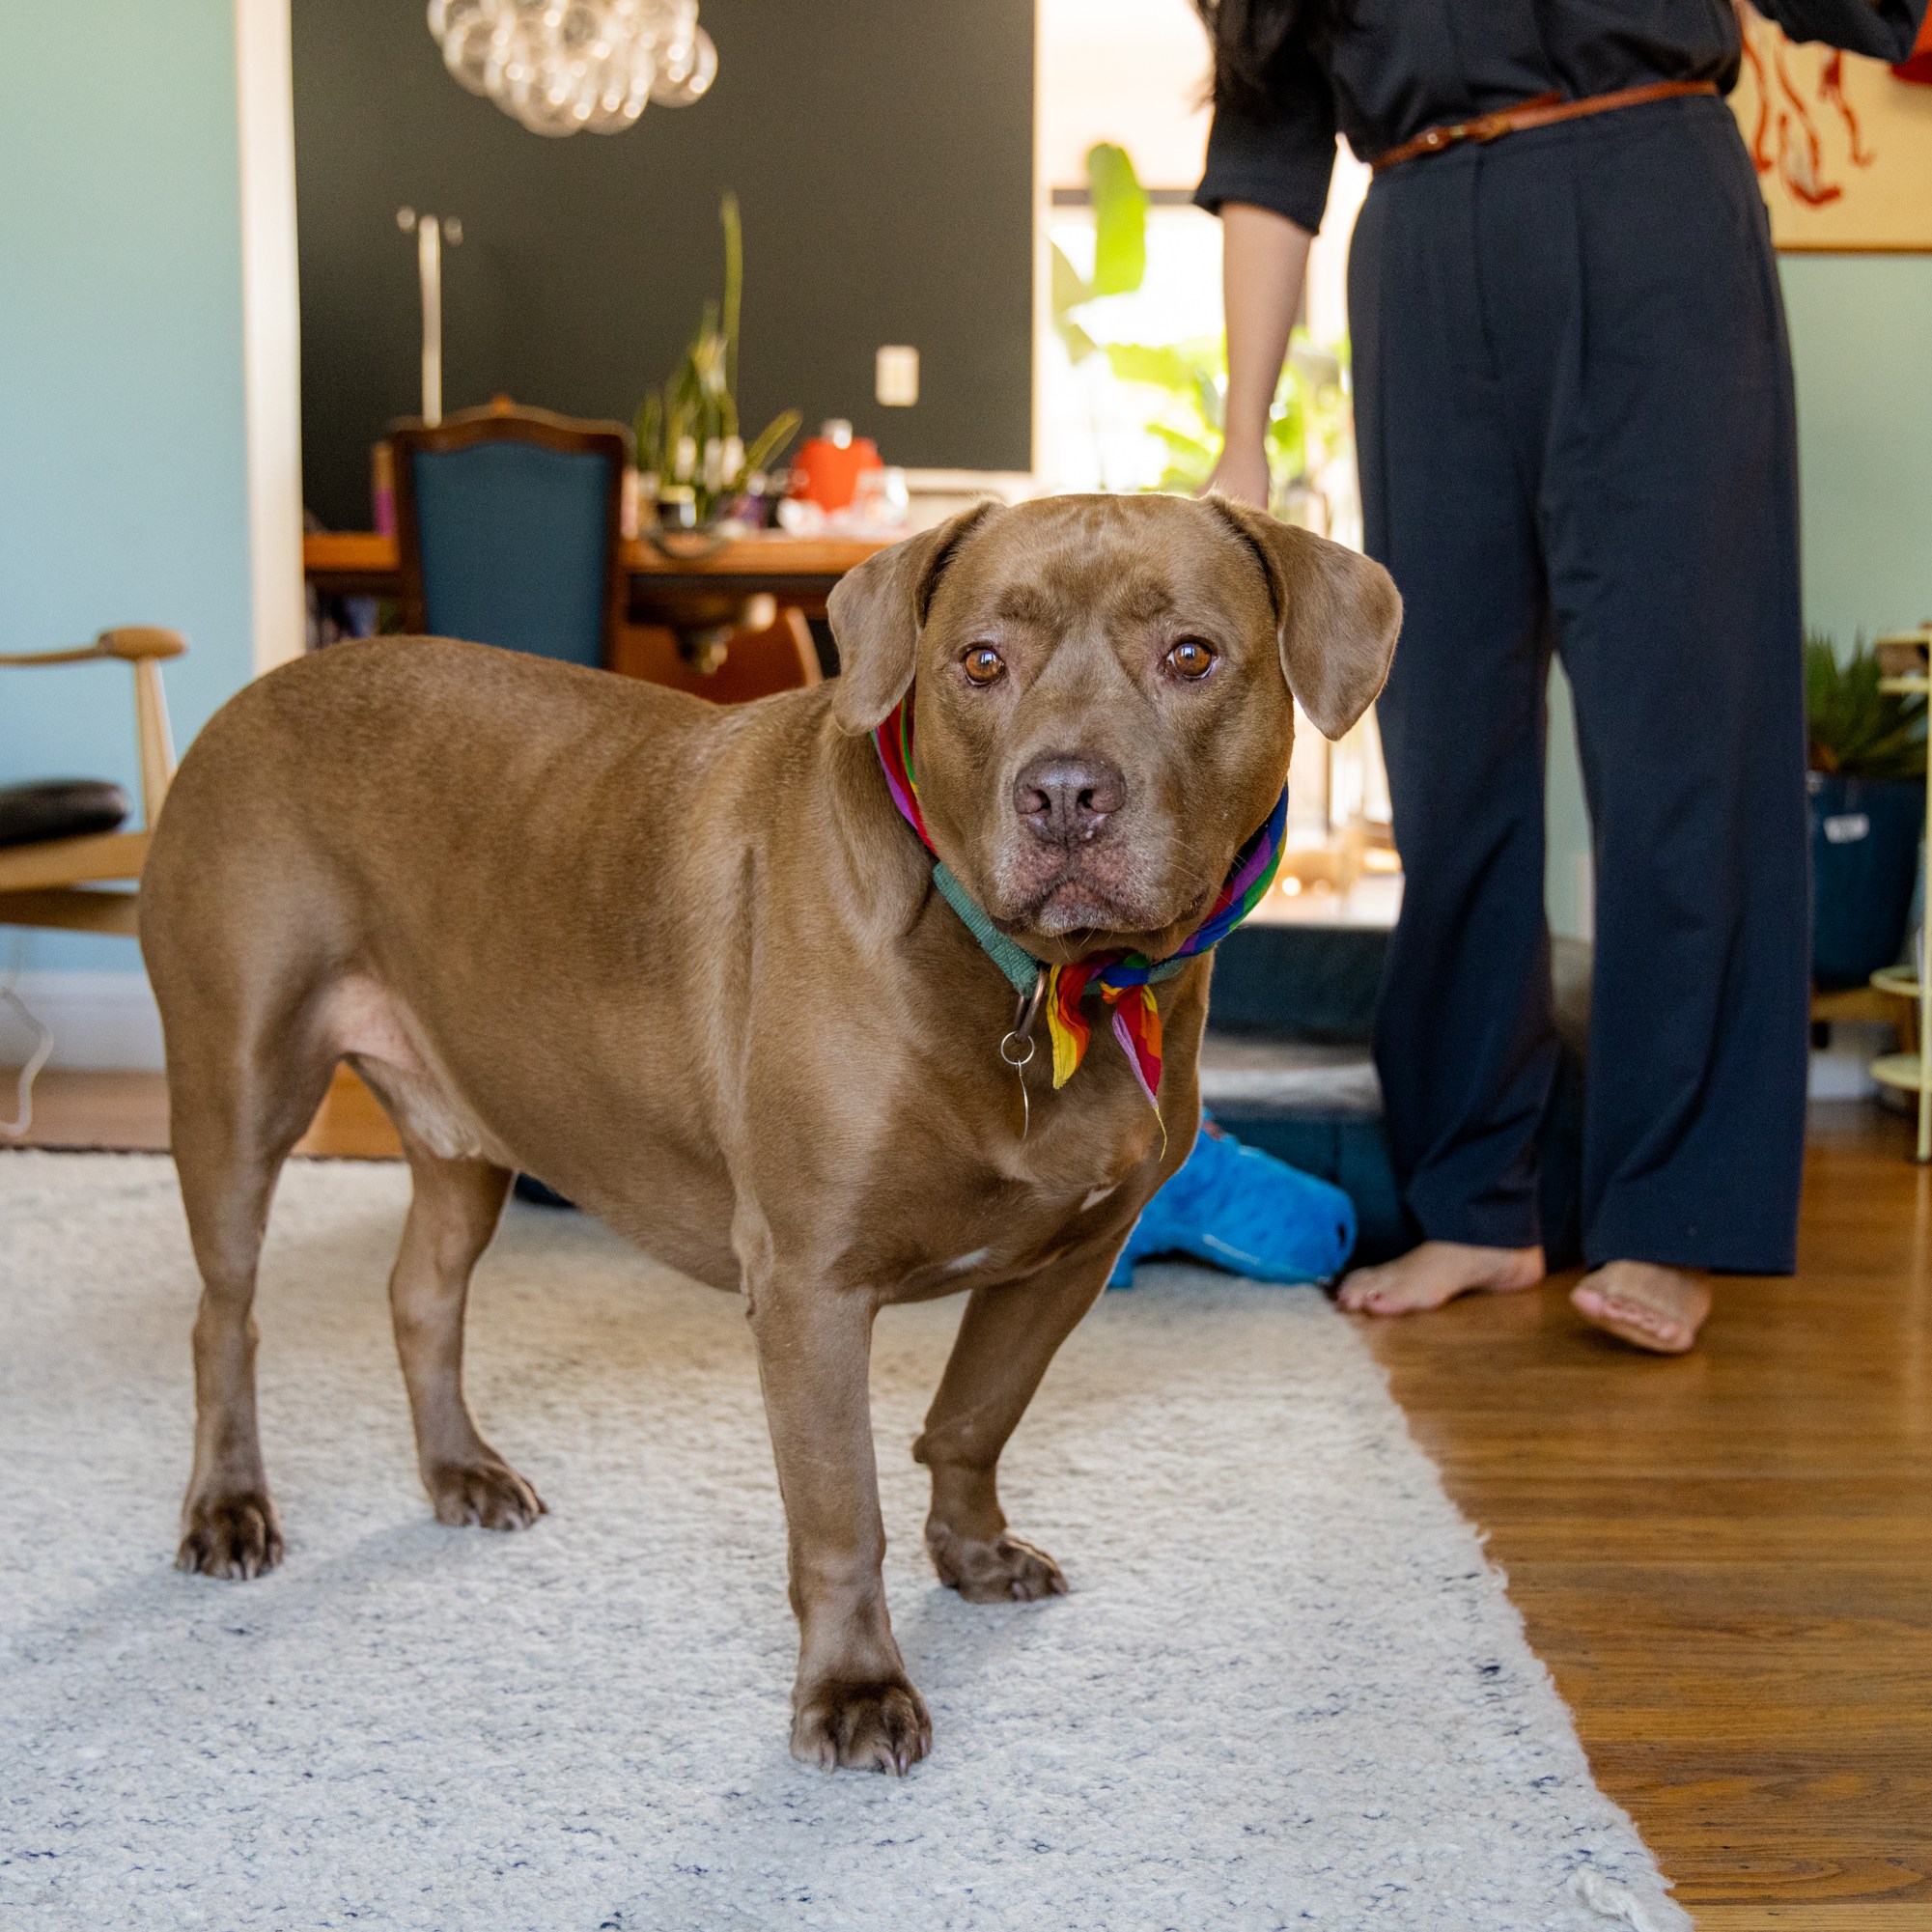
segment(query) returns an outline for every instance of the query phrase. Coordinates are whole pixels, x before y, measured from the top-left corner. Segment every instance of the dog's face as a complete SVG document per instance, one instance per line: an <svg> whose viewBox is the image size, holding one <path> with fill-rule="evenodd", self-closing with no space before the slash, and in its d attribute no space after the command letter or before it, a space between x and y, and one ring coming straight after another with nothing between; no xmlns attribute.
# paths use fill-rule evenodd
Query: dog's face
<svg viewBox="0 0 1932 1932"><path fill-rule="evenodd" d="M1385 571L1353 552L1233 504L1162 496L1079 496L973 511L874 558L839 584L830 604L843 668L834 712L846 730L871 730L914 683L915 750L922 810L939 854L1002 929L1044 956L1063 960L1120 945L1164 956L1202 921L1241 845L1268 816L1285 781L1293 733L1293 696L1330 737L1347 730L1382 686L1399 625L1400 602Z"/></svg>

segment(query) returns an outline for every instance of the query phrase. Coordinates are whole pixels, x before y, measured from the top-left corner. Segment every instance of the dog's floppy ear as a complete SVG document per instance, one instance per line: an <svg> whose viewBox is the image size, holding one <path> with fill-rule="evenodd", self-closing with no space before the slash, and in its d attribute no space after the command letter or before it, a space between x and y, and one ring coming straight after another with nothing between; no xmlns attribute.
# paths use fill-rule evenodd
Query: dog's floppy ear
<svg viewBox="0 0 1932 1932"><path fill-rule="evenodd" d="M842 577L829 595L828 615L838 650L840 671L833 693L833 716L841 729L857 735L877 727L905 694L915 673L917 640L938 577L966 534L996 511L991 501L978 504L942 523L874 555Z"/></svg>
<svg viewBox="0 0 1932 1932"><path fill-rule="evenodd" d="M1386 680L1401 624L1402 602L1392 578L1381 565L1340 545L1216 495L1209 505L1233 524L1259 558L1267 574L1276 615L1281 666L1288 686L1309 718L1330 740L1339 739L1374 701Z"/></svg>

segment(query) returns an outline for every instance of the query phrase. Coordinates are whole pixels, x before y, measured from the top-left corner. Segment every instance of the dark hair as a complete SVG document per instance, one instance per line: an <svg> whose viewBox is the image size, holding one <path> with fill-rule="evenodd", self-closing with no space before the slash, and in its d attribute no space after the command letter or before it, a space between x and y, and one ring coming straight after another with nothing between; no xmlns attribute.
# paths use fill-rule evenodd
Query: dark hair
<svg viewBox="0 0 1932 1932"><path fill-rule="evenodd" d="M1213 45L1215 65L1213 93L1216 102L1251 107L1264 106L1270 98L1272 74L1287 42L1299 30L1311 39L1332 24L1333 0L1194 0Z"/></svg>

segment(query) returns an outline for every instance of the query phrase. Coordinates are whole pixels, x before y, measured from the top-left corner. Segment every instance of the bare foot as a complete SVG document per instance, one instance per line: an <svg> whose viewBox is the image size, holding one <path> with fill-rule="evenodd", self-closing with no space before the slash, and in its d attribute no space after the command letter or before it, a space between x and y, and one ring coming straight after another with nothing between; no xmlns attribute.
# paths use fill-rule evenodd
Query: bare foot
<svg viewBox="0 0 1932 1932"><path fill-rule="evenodd" d="M1683 1354L1693 1348L1713 1302L1707 1280L1701 1274L1635 1261L1615 1261L1587 1274L1571 1293L1572 1303L1585 1320L1638 1348L1661 1354Z"/></svg>
<svg viewBox="0 0 1932 1932"><path fill-rule="evenodd" d="M1353 1271L1343 1282L1336 1299L1343 1309L1384 1316L1433 1309L1467 1292L1505 1293L1531 1289L1545 1277L1545 1259L1542 1247L1495 1248L1428 1240L1391 1263Z"/></svg>

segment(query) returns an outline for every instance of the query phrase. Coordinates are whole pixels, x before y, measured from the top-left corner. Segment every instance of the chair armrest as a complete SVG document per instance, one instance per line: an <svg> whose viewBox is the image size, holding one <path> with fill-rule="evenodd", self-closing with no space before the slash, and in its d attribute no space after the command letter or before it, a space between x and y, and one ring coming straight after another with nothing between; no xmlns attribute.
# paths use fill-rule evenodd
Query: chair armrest
<svg viewBox="0 0 1932 1932"><path fill-rule="evenodd" d="M186 640L177 631L162 627L132 626L111 629L100 633L96 645L104 655L127 660L171 658L186 654Z"/></svg>
<svg viewBox="0 0 1932 1932"><path fill-rule="evenodd" d="M64 664L114 658L128 662L134 674L137 740L146 829L153 831L174 771L175 758L158 661L183 655L188 647L179 632L160 627L129 626L104 630L91 646L30 654L0 654L0 667Z"/></svg>
<svg viewBox="0 0 1932 1932"><path fill-rule="evenodd" d="M114 628L101 633L90 646L24 654L0 654L0 666L54 665L117 658L124 660L163 659L183 655L188 647L179 632L160 627L136 627Z"/></svg>

